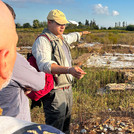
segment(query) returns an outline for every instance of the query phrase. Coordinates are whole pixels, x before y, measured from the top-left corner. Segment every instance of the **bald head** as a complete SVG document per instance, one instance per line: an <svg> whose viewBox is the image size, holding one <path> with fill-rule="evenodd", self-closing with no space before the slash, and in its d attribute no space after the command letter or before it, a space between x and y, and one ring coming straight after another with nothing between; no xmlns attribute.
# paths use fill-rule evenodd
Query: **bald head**
<svg viewBox="0 0 134 134"><path fill-rule="evenodd" d="M14 32L16 32L16 30L14 20L11 13L5 4L0 0L0 37L3 37L4 35L4 37ZM4 47L2 42L0 42L0 49L3 48L7 47L4 45ZM5 42L5 40L1 40L4 42Z"/></svg>
<svg viewBox="0 0 134 134"><path fill-rule="evenodd" d="M14 21L13 17L11 13L5 4L0 0L0 90L3 83L7 82L7 81L10 76L13 69L14 64L16 57L16 45L18 40L18 36L17 35Z"/></svg>

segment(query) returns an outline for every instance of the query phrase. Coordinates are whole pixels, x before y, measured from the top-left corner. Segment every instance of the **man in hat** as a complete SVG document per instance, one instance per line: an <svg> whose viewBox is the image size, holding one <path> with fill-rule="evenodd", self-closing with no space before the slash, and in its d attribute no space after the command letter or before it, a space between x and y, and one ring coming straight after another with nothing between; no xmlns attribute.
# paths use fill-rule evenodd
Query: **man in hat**
<svg viewBox="0 0 134 134"><path fill-rule="evenodd" d="M79 41L82 34L85 35L91 33L87 31L80 32L76 32L65 35L63 33L68 22L63 12L60 11L56 9L51 11L50 11L47 17L48 22L48 26L46 30L45 28L42 33L36 40L33 45L32 49L32 53L35 58L36 58L36 62L40 71L54 75L54 83L55 85L53 90L41 99L42 100L45 114L46 123L55 127L66 133L70 133L69 128L70 121L71 117L72 99L72 87L71 85L73 76L78 79L81 79L86 73L80 68L76 66L77 67L72 67L71 60L70 48L70 44L74 42Z"/></svg>

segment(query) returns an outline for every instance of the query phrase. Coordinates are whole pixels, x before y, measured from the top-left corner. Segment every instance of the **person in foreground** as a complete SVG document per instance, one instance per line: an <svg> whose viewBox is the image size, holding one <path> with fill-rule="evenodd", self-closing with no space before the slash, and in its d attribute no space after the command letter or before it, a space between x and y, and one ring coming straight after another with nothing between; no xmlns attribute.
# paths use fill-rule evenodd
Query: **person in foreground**
<svg viewBox="0 0 134 134"><path fill-rule="evenodd" d="M32 47L32 53L36 60L36 62L40 71L54 75L54 89L49 92L48 94L41 98L43 104L45 115L46 124L52 125L53 126L57 128L66 133L70 133L69 127L70 123L71 116L72 100L72 88L71 84L72 82L73 76L78 79L81 79L86 73L79 67L78 66L72 67L72 60L70 52L70 44L74 42L79 41L82 34L85 35L91 33L87 31L70 33L66 35L64 34L63 33L68 22L63 12L60 11L56 9L51 11L50 11L47 17L48 22L48 26L47 29L44 29L40 36L37 38Z"/></svg>
<svg viewBox="0 0 134 134"><path fill-rule="evenodd" d="M12 76L9 84L4 88L0 92L0 107L1 107L3 111L2 115L10 116L27 121L31 121L31 117L29 104L29 100L25 93L27 92L27 88L36 91L43 89L45 85L45 75L43 72L39 72L29 64L29 63L21 54L17 53L17 55L15 63L13 70Z"/></svg>
<svg viewBox="0 0 134 134"><path fill-rule="evenodd" d="M1 2L3 1L0 1L0 18L1 16L0 23L0 89L1 89L7 86L10 80L12 72L16 58L16 46L18 39L18 37L16 31L14 20L10 12L5 6L6 5Z"/></svg>
<svg viewBox="0 0 134 134"><path fill-rule="evenodd" d="M18 37L16 31L14 20L10 12L4 3L0 0L0 40L0 90L7 85L11 76L13 69L16 57L16 46L18 39ZM45 133L52 134L50 133L64 134L60 131L59 130L47 125L39 124L34 123L21 120L12 117L4 116L0 116L0 134L30 134L38 133L40 134ZM1 112L2 114L2 110L0 110Z"/></svg>
<svg viewBox="0 0 134 134"><path fill-rule="evenodd" d="M45 73L41 72L38 72L35 68L31 66L24 56L23 56L17 52L17 54L15 64L13 70L12 76L10 81L8 85L0 91L0 106L2 110L3 110L2 115L10 116L27 121L31 121L31 117L29 104L29 100L25 93L28 93L27 88L33 90L37 91L43 89L45 85ZM8 8L10 11L14 19L15 19L16 15L12 7L6 3L5 3Z"/></svg>

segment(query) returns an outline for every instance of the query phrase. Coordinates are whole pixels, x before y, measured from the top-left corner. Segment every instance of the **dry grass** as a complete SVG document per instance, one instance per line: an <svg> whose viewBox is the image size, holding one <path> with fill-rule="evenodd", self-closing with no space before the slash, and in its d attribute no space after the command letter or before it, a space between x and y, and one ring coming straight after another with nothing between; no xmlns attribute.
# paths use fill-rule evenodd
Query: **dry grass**
<svg viewBox="0 0 134 134"><path fill-rule="evenodd" d="M93 119L97 120L99 118L104 118L100 115L107 112L109 108L113 110L111 111L116 111L119 107L123 107L123 109L129 112L129 104L134 104L134 93L133 91L125 92L112 92L104 94L103 96L97 95L97 90L102 87L103 87L108 83L117 83L124 82L125 80L123 76L123 73L106 69L94 68L83 68L87 73L83 79L78 81L76 78L73 84L73 93L74 93L73 97L74 101L72 111L72 118L71 122L74 124L79 123ZM89 35L84 37L84 41L87 42L98 42L104 44L102 49L101 49L100 53L108 52L115 53L113 52L126 53L133 53L134 51L132 47L128 48L114 47L107 44L122 44L133 45L134 43L134 33L132 32L124 32L124 33L116 31L94 31ZM42 31L41 30L37 31L25 31L27 32L18 30L19 37L19 41L18 46L32 46L33 43L38 34ZM37 108L32 109L31 112L32 117L32 121L39 123L45 123L43 108L35 107ZM71 52L74 60L83 54L88 52L88 50L86 49L75 48L74 50L73 48Z"/></svg>

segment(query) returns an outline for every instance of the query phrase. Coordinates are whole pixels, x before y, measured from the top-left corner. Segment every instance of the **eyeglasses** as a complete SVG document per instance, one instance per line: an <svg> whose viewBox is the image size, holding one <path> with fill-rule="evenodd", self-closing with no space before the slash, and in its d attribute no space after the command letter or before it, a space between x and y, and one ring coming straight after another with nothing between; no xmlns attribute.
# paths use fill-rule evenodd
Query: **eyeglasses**
<svg viewBox="0 0 134 134"><path fill-rule="evenodd" d="M59 26L66 26L66 24L60 24L53 20L50 20L50 21L55 23Z"/></svg>

